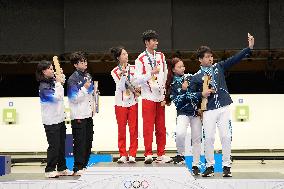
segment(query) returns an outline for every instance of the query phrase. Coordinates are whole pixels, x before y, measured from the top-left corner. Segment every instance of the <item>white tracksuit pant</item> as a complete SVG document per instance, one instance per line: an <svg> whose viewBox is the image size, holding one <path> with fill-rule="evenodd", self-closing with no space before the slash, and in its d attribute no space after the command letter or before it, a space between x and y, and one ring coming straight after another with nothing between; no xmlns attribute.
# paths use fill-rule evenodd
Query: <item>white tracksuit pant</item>
<svg viewBox="0 0 284 189"><path fill-rule="evenodd" d="M187 133L187 129L190 124L191 130L191 140L187 140L187 141L191 141L192 150L193 158L193 166L198 166L200 158L201 150L201 146L202 128L202 124L200 118L201 117L195 117L183 115L179 115L177 118L176 135L176 143L177 151L178 155L184 155L185 151L185 144Z"/></svg>
<svg viewBox="0 0 284 189"><path fill-rule="evenodd" d="M222 165L230 167L231 165L231 158L230 160L231 152L231 147L232 131L230 115L230 110L229 106L225 106L214 110L203 111L203 123L205 138L205 157L207 162L206 166L208 167L210 166L214 166L215 163L214 158L214 147L216 128L216 123L219 130L219 135L222 146L222 152L223 156L222 161L223 161Z"/></svg>

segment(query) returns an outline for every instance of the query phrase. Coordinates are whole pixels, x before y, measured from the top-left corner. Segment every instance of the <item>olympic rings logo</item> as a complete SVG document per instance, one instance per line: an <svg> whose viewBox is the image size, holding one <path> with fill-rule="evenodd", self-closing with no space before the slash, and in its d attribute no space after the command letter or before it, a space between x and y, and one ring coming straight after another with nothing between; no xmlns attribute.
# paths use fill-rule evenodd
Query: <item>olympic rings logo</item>
<svg viewBox="0 0 284 189"><path fill-rule="evenodd" d="M127 189L133 189L131 188L136 189L141 189L139 188L144 189L145 189L149 187L149 183L145 180L142 181L136 180L132 181L125 181L124 183L124 187Z"/></svg>

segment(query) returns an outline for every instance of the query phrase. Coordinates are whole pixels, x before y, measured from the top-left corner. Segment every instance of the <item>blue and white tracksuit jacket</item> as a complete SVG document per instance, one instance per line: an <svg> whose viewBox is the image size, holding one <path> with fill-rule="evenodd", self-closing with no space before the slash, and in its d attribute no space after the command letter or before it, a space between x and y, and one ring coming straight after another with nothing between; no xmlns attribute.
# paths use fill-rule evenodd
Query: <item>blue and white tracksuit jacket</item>
<svg viewBox="0 0 284 189"><path fill-rule="evenodd" d="M60 82L56 82L53 78L51 79L47 79L40 82L39 89L39 94L41 106L42 119L42 123L45 125L51 125L60 123L64 121L65 120L64 103L63 99L64 95L64 89Z"/></svg>
<svg viewBox="0 0 284 189"><path fill-rule="evenodd" d="M71 120L78 119L82 119L89 118L93 116L94 104L94 85L91 77L89 73L76 70L69 78L67 82L67 94L69 102L70 110L70 116ZM84 86L84 85L88 80L91 81L91 86L87 90Z"/></svg>
<svg viewBox="0 0 284 189"><path fill-rule="evenodd" d="M191 82L189 87L191 91L196 92L202 92L203 88L203 79L206 74L210 76L211 76L211 78L210 87L216 91L216 93L212 93L208 98L207 110L212 110L220 108L229 105L233 102L229 94L225 79L225 74L224 76L225 71L235 64L239 63L242 59L246 57L250 54L251 50L250 48L246 48L234 56L231 57L223 61L221 61L215 64L210 67L201 67L199 71L192 76Z"/></svg>
<svg viewBox="0 0 284 189"><path fill-rule="evenodd" d="M189 89L185 90L182 89L182 85L184 82L186 76L187 79L185 80L189 81L189 85L190 85L190 81L189 77L191 77L191 75L185 75L181 76L175 75L171 84L171 91L170 98L174 103L176 107L177 112L177 116L182 115L193 116L197 116L198 104L200 101L202 96L202 92L196 92L192 93Z"/></svg>

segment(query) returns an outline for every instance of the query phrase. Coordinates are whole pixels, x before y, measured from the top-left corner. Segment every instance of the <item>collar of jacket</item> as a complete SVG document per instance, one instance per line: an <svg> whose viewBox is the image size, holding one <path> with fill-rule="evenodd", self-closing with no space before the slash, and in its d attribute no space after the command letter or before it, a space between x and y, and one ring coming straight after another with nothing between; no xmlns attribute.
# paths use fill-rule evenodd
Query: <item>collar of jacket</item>
<svg viewBox="0 0 284 189"><path fill-rule="evenodd" d="M47 83L47 84L51 86L55 86L55 78L44 78L41 82Z"/></svg>
<svg viewBox="0 0 284 189"><path fill-rule="evenodd" d="M79 70L77 70L75 71L79 74L77 75L85 76L87 72L85 71L83 72Z"/></svg>
<svg viewBox="0 0 284 189"><path fill-rule="evenodd" d="M183 79L184 75L174 75L174 77L173 81L177 80L178 81L183 81Z"/></svg>
<svg viewBox="0 0 284 189"><path fill-rule="evenodd" d="M205 66L202 66L200 67L202 71L206 73L208 75L212 76L213 70L213 66L207 66L209 67Z"/></svg>

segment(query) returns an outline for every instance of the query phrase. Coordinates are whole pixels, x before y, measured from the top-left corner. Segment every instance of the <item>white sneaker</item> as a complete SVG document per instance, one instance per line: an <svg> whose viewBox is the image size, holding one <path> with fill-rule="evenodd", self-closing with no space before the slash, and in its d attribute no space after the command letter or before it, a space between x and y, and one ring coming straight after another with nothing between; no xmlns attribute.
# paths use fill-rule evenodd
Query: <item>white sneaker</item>
<svg viewBox="0 0 284 189"><path fill-rule="evenodd" d="M73 172L67 169L66 169L62 171L58 171L58 175L61 176L69 176L73 175Z"/></svg>
<svg viewBox="0 0 284 189"><path fill-rule="evenodd" d="M153 160L152 155L147 155L145 158L145 159L144 163L147 164L152 164Z"/></svg>
<svg viewBox="0 0 284 189"><path fill-rule="evenodd" d="M156 159L156 163L169 163L173 161L173 159L165 155L161 155L163 156L158 156Z"/></svg>
<svg viewBox="0 0 284 189"><path fill-rule="evenodd" d="M79 170L76 172L74 172L72 176L82 176L83 175L85 171L83 170Z"/></svg>
<svg viewBox="0 0 284 189"><path fill-rule="evenodd" d="M130 156L129 157L129 163L136 163L135 158L136 157Z"/></svg>
<svg viewBox="0 0 284 189"><path fill-rule="evenodd" d="M122 163L127 163L127 157L126 156L122 156L118 159L117 163L121 164Z"/></svg>
<svg viewBox="0 0 284 189"><path fill-rule="evenodd" d="M59 176L58 172L56 171L53 171L49 172L45 172L45 177L48 178L58 178Z"/></svg>

